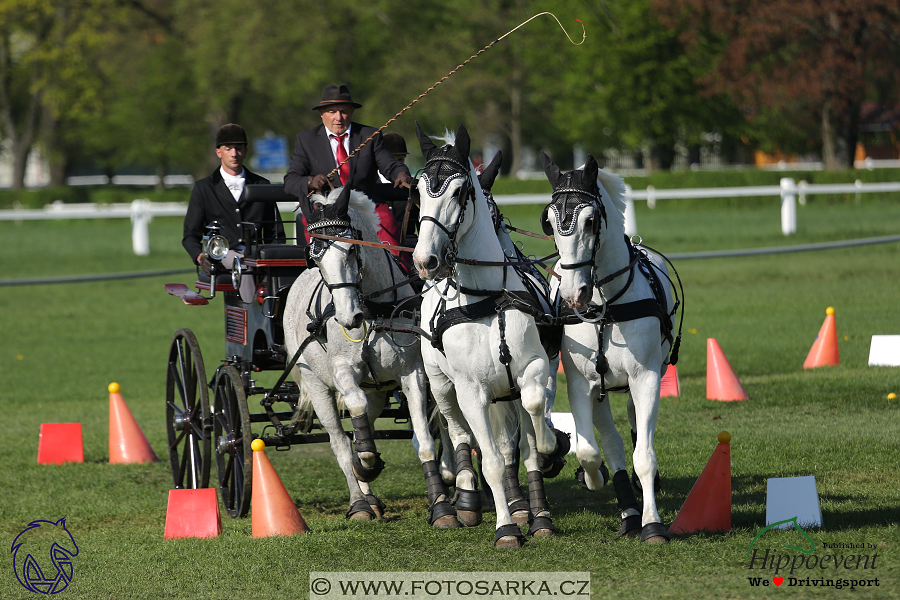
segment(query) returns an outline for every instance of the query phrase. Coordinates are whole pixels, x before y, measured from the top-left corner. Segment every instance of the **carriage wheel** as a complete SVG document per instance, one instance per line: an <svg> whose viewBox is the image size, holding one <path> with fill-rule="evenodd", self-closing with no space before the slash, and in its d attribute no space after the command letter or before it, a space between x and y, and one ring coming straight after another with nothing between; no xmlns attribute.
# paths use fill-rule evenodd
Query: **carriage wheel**
<svg viewBox="0 0 900 600"><path fill-rule="evenodd" d="M211 463L210 450L210 413L205 368L197 339L189 329L179 329L173 338L169 352L166 385L166 425L171 469L175 489L195 489L208 487Z"/></svg>
<svg viewBox="0 0 900 600"><path fill-rule="evenodd" d="M216 447L216 463L220 494L227 513L234 518L247 516L250 506L252 475L251 424L246 396L240 374L234 367L226 365L218 370L214 383L213 430Z"/></svg>

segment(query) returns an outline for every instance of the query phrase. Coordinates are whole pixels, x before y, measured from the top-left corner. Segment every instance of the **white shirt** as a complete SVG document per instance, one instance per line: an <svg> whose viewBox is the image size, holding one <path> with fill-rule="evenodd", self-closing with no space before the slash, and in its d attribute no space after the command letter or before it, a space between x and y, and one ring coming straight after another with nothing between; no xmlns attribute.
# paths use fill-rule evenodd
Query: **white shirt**
<svg viewBox="0 0 900 600"><path fill-rule="evenodd" d="M234 197L235 201L238 201L244 189L246 181L246 172L243 168L239 175L234 176L226 172L224 168L220 167L220 172L225 183L228 187Z"/></svg>
<svg viewBox="0 0 900 600"><path fill-rule="evenodd" d="M328 132L328 137L331 147L332 153L335 158L336 165L337 163L337 150L338 142L337 135L333 133L326 127L326 131ZM343 135L342 143L347 156L349 156L350 152L349 146L350 128Z"/></svg>

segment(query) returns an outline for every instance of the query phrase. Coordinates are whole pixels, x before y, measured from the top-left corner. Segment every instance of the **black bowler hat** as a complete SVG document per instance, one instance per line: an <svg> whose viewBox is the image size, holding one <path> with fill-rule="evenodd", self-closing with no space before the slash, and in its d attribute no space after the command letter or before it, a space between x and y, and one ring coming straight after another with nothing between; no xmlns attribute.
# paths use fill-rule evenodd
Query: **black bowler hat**
<svg viewBox="0 0 900 600"><path fill-rule="evenodd" d="M383 135L384 143L386 147L392 154L405 156L409 154L406 147L405 140L400 134L393 132L385 132Z"/></svg>
<svg viewBox="0 0 900 600"><path fill-rule="evenodd" d="M243 128L239 125L231 123L233 124L226 124L219 129L216 135L216 149L223 145L247 144L247 137Z"/></svg>
<svg viewBox="0 0 900 600"><path fill-rule="evenodd" d="M344 84L338 85L331 84L326 86L323 90L320 104L314 106L312 110L317 110L331 105L340 104L349 104L359 109L362 105L353 101L348 87Z"/></svg>

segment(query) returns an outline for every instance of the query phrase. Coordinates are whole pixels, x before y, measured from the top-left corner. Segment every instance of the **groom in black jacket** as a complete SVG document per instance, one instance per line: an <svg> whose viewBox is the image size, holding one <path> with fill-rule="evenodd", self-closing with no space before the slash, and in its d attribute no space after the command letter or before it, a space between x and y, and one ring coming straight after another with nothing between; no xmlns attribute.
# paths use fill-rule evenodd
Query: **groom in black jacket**
<svg viewBox="0 0 900 600"><path fill-rule="evenodd" d="M327 192L346 184L364 193L376 202L383 224L378 238L398 245L399 229L390 209L379 202L376 186L379 182L378 171L382 173L397 187L404 183L409 184L411 177L407 166L396 160L392 153L386 148L382 134L372 127L353 122L352 117L354 110L362 105L353 101L347 85L328 85L323 90L321 102L312 108L319 111L322 124L297 135L289 169L284 179L284 191L299 197L301 202L305 202L311 191ZM348 162L329 179L325 176L374 133L373 138L353 156L354 168L351 173Z"/></svg>
<svg viewBox="0 0 900 600"><path fill-rule="evenodd" d="M216 154L222 164L208 177L195 181L184 222L183 235L183 246L195 264L203 266L206 272L209 266L202 265L202 239L206 231L206 225L217 220L222 228L220 232L228 240L231 249L242 252L244 241L241 237L240 222L253 222L261 226L263 243L285 243L285 233L277 212L277 205L273 203L245 202L243 190L247 184L269 184L268 180L242 167L247 153L247 137L243 128L236 124L227 124L220 128L216 136Z"/></svg>

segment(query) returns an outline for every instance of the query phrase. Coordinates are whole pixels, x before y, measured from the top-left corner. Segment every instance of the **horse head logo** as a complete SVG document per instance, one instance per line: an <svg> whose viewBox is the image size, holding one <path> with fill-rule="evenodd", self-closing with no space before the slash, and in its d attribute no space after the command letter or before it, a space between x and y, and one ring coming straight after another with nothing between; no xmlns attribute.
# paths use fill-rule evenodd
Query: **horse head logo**
<svg viewBox="0 0 900 600"><path fill-rule="evenodd" d="M786 549L793 550L797 550L805 554L811 554L815 549L815 541L798 525L798 519L795 515L795 517L774 523L767 526L760 531L753 540L748 548L747 555L749 557L755 543L766 531L789 523L793 523L793 528L809 541L810 545L809 549L798 546L788 546L786 543L781 545Z"/></svg>
<svg viewBox="0 0 900 600"><path fill-rule="evenodd" d="M73 577L73 559L78 553L78 548L72 535L66 527L65 517L55 522L42 520L31 522L14 540L11 548L16 576L21 585L32 592L43 594L56 594L67 588Z"/></svg>

